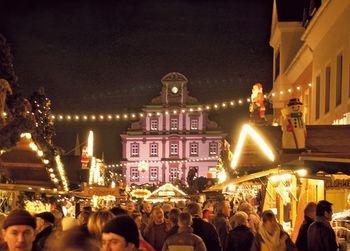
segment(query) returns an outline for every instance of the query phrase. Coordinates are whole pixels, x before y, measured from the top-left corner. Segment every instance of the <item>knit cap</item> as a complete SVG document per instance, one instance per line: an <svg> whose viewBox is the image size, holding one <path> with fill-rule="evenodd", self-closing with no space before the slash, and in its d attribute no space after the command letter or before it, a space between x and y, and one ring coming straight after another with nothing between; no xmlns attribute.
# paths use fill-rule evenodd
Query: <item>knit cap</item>
<svg viewBox="0 0 350 251"><path fill-rule="evenodd" d="M26 225L32 227L34 230L36 227L36 220L28 211L20 209L16 209L16 210L11 211L4 221L3 225L3 229L5 229L11 226L18 225Z"/></svg>
<svg viewBox="0 0 350 251"><path fill-rule="evenodd" d="M116 234L125 238L126 242L134 244L136 248L139 248L139 235L137 226L133 219L129 216L123 215L115 218L109 221L103 228L102 233L112 233Z"/></svg>
<svg viewBox="0 0 350 251"><path fill-rule="evenodd" d="M53 214L49 212L44 212L40 213L35 215L35 216L40 218L49 223L54 224L55 222L55 218Z"/></svg>

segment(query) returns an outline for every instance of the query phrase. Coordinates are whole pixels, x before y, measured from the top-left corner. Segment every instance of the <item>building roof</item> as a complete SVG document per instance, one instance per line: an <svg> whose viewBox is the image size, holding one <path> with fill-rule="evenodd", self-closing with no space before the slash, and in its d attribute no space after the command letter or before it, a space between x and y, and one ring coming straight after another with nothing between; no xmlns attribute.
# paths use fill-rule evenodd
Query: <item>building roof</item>
<svg viewBox="0 0 350 251"><path fill-rule="evenodd" d="M277 11L278 21L283 22L302 21L303 19L303 12L305 7L309 1L305 0L276 0Z"/></svg>

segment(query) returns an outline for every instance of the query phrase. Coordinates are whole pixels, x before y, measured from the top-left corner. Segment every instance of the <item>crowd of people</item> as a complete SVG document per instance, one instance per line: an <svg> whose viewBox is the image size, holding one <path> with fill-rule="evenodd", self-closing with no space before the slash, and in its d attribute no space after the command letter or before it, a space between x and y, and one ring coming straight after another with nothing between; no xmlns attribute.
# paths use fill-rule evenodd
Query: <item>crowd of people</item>
<svg viewBox="0 0 350 251"><path fill-rule="evenodd" d="M295 244L277 221L275 214L270 210L266 210L259 216L248 202L241 203L235 211L231 210L230 205L226 200L215 203L208 202L204 205L194 202L165 203L153 204L146 202L139 204L130 201L123 207L119 206L109 209L93 211L90 207L86 207L74 218L70 216L63 217L59 214L50 212L44 212L34 215L22 209L12 210L2 222L2 229L0 251L39 251L43 250L54 251L196 251L311 251L334 251L338 250L335 234L330 224L332 213L332 204L327 201L321 201L317 203L309 203L305 209L305 220L302 225Z"/></svg>

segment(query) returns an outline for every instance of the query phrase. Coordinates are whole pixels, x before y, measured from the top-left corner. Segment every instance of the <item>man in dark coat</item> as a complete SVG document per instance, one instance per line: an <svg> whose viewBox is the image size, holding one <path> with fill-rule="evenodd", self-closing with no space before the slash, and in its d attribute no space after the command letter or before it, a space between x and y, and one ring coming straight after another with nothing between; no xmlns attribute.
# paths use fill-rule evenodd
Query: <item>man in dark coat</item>
<svg viewBox="0 0 350 251"><path fill-rule="evenodd" d="M215 206L215 212L216 212L214 217L212 220L212 222L216 229L218 233L222 246L224 250L226 249L225 245L227 241L228 234L231 229L230 225L229 224L228 218L230 215L230 207L228 202L226 201L219 201Z"/></svg>
<svg viewBox="0 0 350 251"><path fill-rule="evenodd" d="M223 249L222 248L218 234L215 228L212 224L205 221L201 218L202 216L202 212L201 208L198 203L191 203L187 206L188 212L189 213L190 213L193 218L192 219L192 223L191 227L193 228L193 233L201 237L203 240L205 244L207 251L220 251Z"/></svg>
<svg viewBox="0 0 350 251"><path fill-rule="evenodd" d="M245 212L241 211L238 211L232 218L232 220L231 225L233 229L230 231L227 240L226 247L225 251L250 251L254 238L254 234L248 226L248 216Z"/></svg>
<svg viewBox="0 0 350 251"><path fill-rule="evenodd" d="M330 222L332 219L332 203L325 200L321 200L323 201L319 201L316 207L316 220L309 226L308 233L308 251L337 251L339 246L337 245L335 233L330 224Z"/></svg>
<svg viewBox="0 0 350 251"><path fill-rule="evenodd" d="M296 245L298 249L298 251L308 251L308 241L307 235L309 226L313 223L316 218L316 203L314 202L309 202L305 208L304 211L304 220L299 230L298 236L296 240Z"/></svg>
<svg viewBox="0 0 350 251"><path fill-rule="evenodd" d="M35 239L33 243L33 251L40 251L44 250L46 241L52 232L53 230L53 226L55 222L55 218L53 214L50 212L44 212L34 215L36 216L37 230L38 232Z"/></svg>

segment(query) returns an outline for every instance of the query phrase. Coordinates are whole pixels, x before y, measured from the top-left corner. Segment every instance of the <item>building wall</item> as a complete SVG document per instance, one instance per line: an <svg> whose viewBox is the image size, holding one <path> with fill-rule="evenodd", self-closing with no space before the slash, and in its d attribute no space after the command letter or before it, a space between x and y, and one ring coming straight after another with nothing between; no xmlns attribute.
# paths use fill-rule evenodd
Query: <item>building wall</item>
<svg viewBox="0 0 350 251"><path fill-rule="evenodd" d="M332 17L336 20L332 26L327 31L325 35L316 46L313 52L313 79L312 106L313 116L311 116L311 124L331 124L336 120L341 119L346 113L350 112L350 93L349 89L350 81L349 77L350 65L350 31L349 27L350 23L350 2L344 12L333 12L331 9L331 5L328 7L334 16ZM336 94L337 72L338 68L337 63L337 57L341 54L343 59L342 64L342 101L340 105L336 105ZM329 112L326 113L325 109L326 95L326 67L330 66L330 107ZM317 120L315 116L316 108L316 80L319 75L320 79L320 116ZM323 18L321 17L319 22L323 22Z"/></svg>
<svg viewBox="0 0 350 251"><path fill-rule="evenodd" d="M280 111L287 103L290 98L300 98L306 106L305 115L305 120L307 124L333 124L350 123L350 79L349 75L350 67L350 29L348 28L350 23L350 1L323 1L321 5L308 24L305 31L301 23L291 22L278 22L275 9L273 13L273 19L277 24L272 25L270 44L274 49L275 53L280 49L280 77L274 78L273 89L270 94L274 110L274 121L281 121L281 115ZM338 105L336 103L337 69L338 54L342 54L342 85L341 98L342 102ZM326 70L328 66L330 70L330 75L329 88L327 88L326 81ZM329 97L329 111L326 110L327 97ZM274 62L274 70L276 67L276 59ZM319 114L317 118L317 106L319 110ZM289 88L292 92L288 93ZM291 31L294 26L294 32Z"/></svg>
<svg viewBox="0 0 350 251"><path fill-rule="evenodd" d="M220 146L223 139L224 135L217 127L216 123L209 120L207 112L198 108L198 101L194 98L188 95L187 86L188 79L179 73L168 73L162 80L163 85L162 87L161 96L152 100L151 104L145 106L143 110L145 115L140 121L134 122L126 133L122 134L124 174L127 182L137 184L167 182L172 181L174 176L185 182L189 169L195 167L198 176L211 177L215 178L216 174L212 172L208 173L209 168L215 169L217 161L217 157L220 153ZM157 156L151 156L151 144L157 144ZM172 144L177 144L178 150L176 155L171 153ZM215 143L216 149L216 153L210 153L210 145ZM171 126L171 119L177 119L177 128ZM138 154L133 155L132 150L133 144L138 150ZM153 177L150 172L158 170L157 178ZM197 120L197 126L191 125L191 120ZM177 88L178 92L173 92L173 87ZM146 165L146 168L141 168L142 165Z"/></svg>

